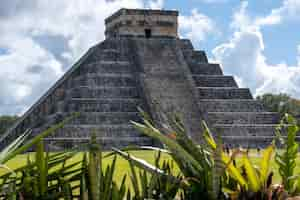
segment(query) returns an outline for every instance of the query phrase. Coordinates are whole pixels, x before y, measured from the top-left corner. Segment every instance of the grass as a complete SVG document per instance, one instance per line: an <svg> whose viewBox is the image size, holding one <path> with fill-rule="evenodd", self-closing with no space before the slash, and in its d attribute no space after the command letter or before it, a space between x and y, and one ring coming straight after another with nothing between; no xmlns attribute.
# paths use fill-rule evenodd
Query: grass
<svg viewBox="0 0 300 200"><path fill-rule="evenodd" d="M120 182L124 174L130 175L130 170L128 162L124 159L119 156L118 155L116 167L116 172L114 178L118 181ZM144 150L146 151L131 151L130 153L136 157L143 159L152 164L154 164L155 154L157 154L153 151L148 151ZM16 156L13 160L8 161L7 166L12 169L16 169L17 168L25 165L26 163L27 158L28 154L22 154L24 155L20 155ZM272 158L271 162L272 170L274 173L273 182L276 183L280 183L280 177L278 173L278 167L274 160L274 158ZM255 164L259 165L260 160L260 156L255 150L251 150L253 151L250 151L251 161ZM296 173L294 174L300 174L300 153L298 156L296 168ZM103 165L104 169L108 164L110 164L112 160L112 156L103 160ZM83 153L80 153L73 158L72 158L71 162L75 162L80 160L82 157ZM166 154L163 154L161 160L166 159L171 160L170 156ZM0 175L5 173L8 172L4 169L0 168ZM130 184L129 175L127 178L127 185L129 185ZM237 160L237 164L238 164L242 161L239 157ZM175 168L176 173L178 172L178 168ZM29 156L33 157L33 153ZM106 154L108 153L104 153L104 155Z"/></svg>
<svg viewBox="0 0 300 200"><path fill-rule="evenodd" d="M127 174L127 177L126 182L127 186L132 187L130 181L129 174L130 176L130 168L127 160L126 160L119 156L117 156L116 170L114 176L114 180L115 178L116 182L120 183L124 175ZM9 168L13 170L23 166L26 164L28 158L28 154L22 154L17 156L13 159L7 162L6 164ZM143 150L145 151L130 151L130 154L147 161L152 164L154 164L154 163L156 152L148 150ZM102 163L104 170L107 166L108 165L112 163L113 157L111 156L112 157L105 158L103 159ZM71 159L70 158L70 162L74 162L79 161L82 159L83 153L79 153ZM163 154L161 160L162 160L166 159L171 160L170 156L166 154ZM0 175L7 173L7 169L0 168ZM34 158L34 153L30 153L30 159L33 160ZM104 156L110 152L106 152L102 154ZM174 169L177 171L178 173L178 169Z"/></svg>

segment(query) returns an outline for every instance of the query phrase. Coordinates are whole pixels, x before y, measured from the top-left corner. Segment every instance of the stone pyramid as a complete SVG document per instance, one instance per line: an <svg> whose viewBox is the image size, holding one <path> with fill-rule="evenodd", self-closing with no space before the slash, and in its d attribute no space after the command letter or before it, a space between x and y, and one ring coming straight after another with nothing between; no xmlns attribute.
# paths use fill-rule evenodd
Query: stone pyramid
<svg viewBox="0 0 300 200"><path fill-rule="evenodd" d="M155 145L151 139L136 131L129 122L130 120L139 121L137 106L141 107L149 113L158 124L161 120L160 113L180 113L189 135L196 141L201 141L201 133L200 120L206 120L210 128L222 136L224 142L230 146L235 146L239 145L251 147L263 146L274 137L274 126L278 121L278 114L267 112L261 103L254 100L248 88L239 88L236 82L232 76L223 75L220 65L209 63L204 51L195 50L189 39L180 39L177 32L178 20L178 11L153 10L122 9L106 19L106 39L88 50L86 54L52 87L31 107L13 127L2 136L0 143L2 148L27 129L33 129L32 136L56 123L73 112L81 112L80 116L69 123L62 129L45 139L47 146L50 150L60 150L78 146L88 141L92 132L96 132L98 141L107 149L113 146L122 147L129 145Z"/></svg>

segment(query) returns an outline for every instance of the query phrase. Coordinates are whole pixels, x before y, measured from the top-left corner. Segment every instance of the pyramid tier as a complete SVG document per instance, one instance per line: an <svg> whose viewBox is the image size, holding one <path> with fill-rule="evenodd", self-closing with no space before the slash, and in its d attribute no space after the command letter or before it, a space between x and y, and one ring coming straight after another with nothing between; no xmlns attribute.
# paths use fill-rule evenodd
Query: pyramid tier
<svg viewBox="0 0 300 200"><path fill-rule="evenodd" d="M141 122L141 117L140 117L138 112L80 112L80 115L72 120L69 124L74 124L74 125L78 124L93 125L101 124L102 125L107 125L130 124L131 121Z"/></svg>
<svg viewBox="0 0 300 200"><path fill-rule="evenodd" d="M226 147L235 148L241 147L246 148L250 148L254 149L259 148L257 149L263 148L271 144L274 138L274 136L248 136L245 135L241 136L221 136L222 140Z"/></svg>
<svg viewBox="0 0 300 200"><path fill-rule="evenodd" d="M249 89L248 88L244 88L226 87L197 87L200 99L253 99Z"/></svg>
<svg viewBox="0 0 300 200"><path fill-rule="evenodd" d="M135 112L137 109L137 107L142 105L142 101L140 99L136 98L73 98L68 101L67 109L68 107L67 111L86 112Z"/></svg>
<svg viewBox="0 0 300 200"><path fill-rule="evenodd" d="M205 110L208 112L262 112L266 110L264 108L260 101L249 99L202 99L198 101L198 105L203 109L201 110Z"/></svg>
<svg viewBox="0 0 300 200"><path fill-rule="evenodd" d="M80 86L68 90L67 95L71 98L95 98L99 97L104 98L138 98L139 96L138 89L135 87L103 87L97 86L93 87L87 86Z"/></svg>
<svg viewBox="0 0 300 200"><path fill-rule="evenodd" d="M208 119L209 123L214 124L274 124L278 123L279 119L279 115L278 113L268 112L208 112Z"/></svg>
<svg viewBox="0 0 300 200"><path fill-rule="evenodd" d="M193 75L193 78L196 86L199 87L238 87L237 84L234 79L233 76L212 75L211 75Z"/></svg>
<svg viewBox="0 0 300 200"><path fill-rule="evenodd" d="M266 136L270 136L274 137L275 135L275 129L277 125L275 124L214 124L213 127L216 133L218 134L218 133L222 135L223 136L261 136L259 137Z"/></svg>
<svg viewBox="0 0 300 200"><path fill-rule="evenodd" d="M85 66L79 69L79 74L83 74L88 73L94 74L111 73L130 73L132 72L132 68L130 62L126 61L99 61L95 62L84 65Z"/></svg>
<svg viewBox="0 0 300 200"><path fill-rule="evenodd" d="M223 73L219 64L201 63L202 64L196 63L189 63L189 67L192 74L193 75L223 75Z"/></svg>
<svg viewBox="0 0 300 200"><path fill-rule="evenodd" d="M128 73L129 74L122 73L124 74L116 73L103 73L99 74L89 74L81 75L73 79L72 85L89 86L95 86L122 87L132 87L136 86L136 81L135 77L132 74Z"/></svg>
<svg viewBox="0 0 300 200"><path fill-rule="evenodd" d="M184 54L185 58L189 61L187 62L202 63L207 63L208 61L206 55L207 54L203 51L194 50L192 51L185 51Z"/></svg>
<svg viewBox="0 0 300 200"><path fill-rule="evenodd" d="M153 146L154 143L152 139L149 139L149 137L118 137L120 138L112 137L101 137L103 136L96 138L96 142L101 145L100 146L102 150L108 150L108 151L112 150L112 147L117 147L120 149L130 146L137 146L137 144L140 146ZM45 138L44 140L46 141L45 148L50 150L53 151L60 151L68 149L76 149L77 151L82 150L82 151L86 151L87 149L86 145L90 142L90 137L86 137L84 138L80 137L76 138L64 137L57 137L55 138Z"/></svg>

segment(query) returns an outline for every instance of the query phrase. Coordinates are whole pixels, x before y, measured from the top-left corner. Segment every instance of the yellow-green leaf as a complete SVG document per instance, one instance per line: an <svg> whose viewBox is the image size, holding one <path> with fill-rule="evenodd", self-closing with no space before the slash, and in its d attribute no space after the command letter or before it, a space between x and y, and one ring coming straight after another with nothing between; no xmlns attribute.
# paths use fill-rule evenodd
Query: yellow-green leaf
<svg viewBox="0 0 300 200"><path fill-rule="evenodd" d="M212 138L212 134L211 134L209 129L206 123L204 122L206 121L202 121L203 126L204 130L204 131L203 135L206 141L210 146L212 149L216 149L217 147L217 145L213 137Z"/></svg>
<svg viewBox="0 0 300 200"><path fill-rule="evenodd" d="M247 188L248 186L247 182L246 181L242 175L241 174L239 170L235 167L231 161L230 157L229 157L224 153L222 153L222 159L223 161L226 165L226 169L229 174L229 176L230 176L237 181L238 181L239 184L243 187Z"/></svg>
<svg viewBox="0 0 300 200"><path fill-rule="evenodd" d="M257 192L260 188L260 181L256 172L254 168L254 167L250 161L248 157L248 155L244 154L243 161L243 162L245 169L248 180L249 185L249 189L253 191L253 192Z"/></svg>
<svg viewBox="0 0 300 200"><path fill-rule="evenodd" d="M273 144L269 146L263 151L263 155L261 160L260 173L260 179L262 184L264 184L266 182L268 175L270 167L270 161L273 154L275 148Z"/></svg>

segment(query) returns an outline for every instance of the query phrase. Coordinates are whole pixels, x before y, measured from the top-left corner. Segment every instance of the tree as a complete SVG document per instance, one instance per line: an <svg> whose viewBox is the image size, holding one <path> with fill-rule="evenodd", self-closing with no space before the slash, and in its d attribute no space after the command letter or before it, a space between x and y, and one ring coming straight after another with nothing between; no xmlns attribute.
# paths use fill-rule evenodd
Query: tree
<svg viewBox="0 0 300 200"><path fill-rule="evenodd" d="M257 96L257 99L261 101L268 110L274 112L278 112L283 117L285 113L288 113L294 116L299 119L300 115L300 100L293 98L286 94L277 94L279 95L273 94L268 93L261 96Z"/></svg>
<svg viewBox="0 0 300 200"><path fill-rule="evenodd" d="M0 116L0 134L2 134L11 126L15 123L18 118L18 116Z"/></svg>

